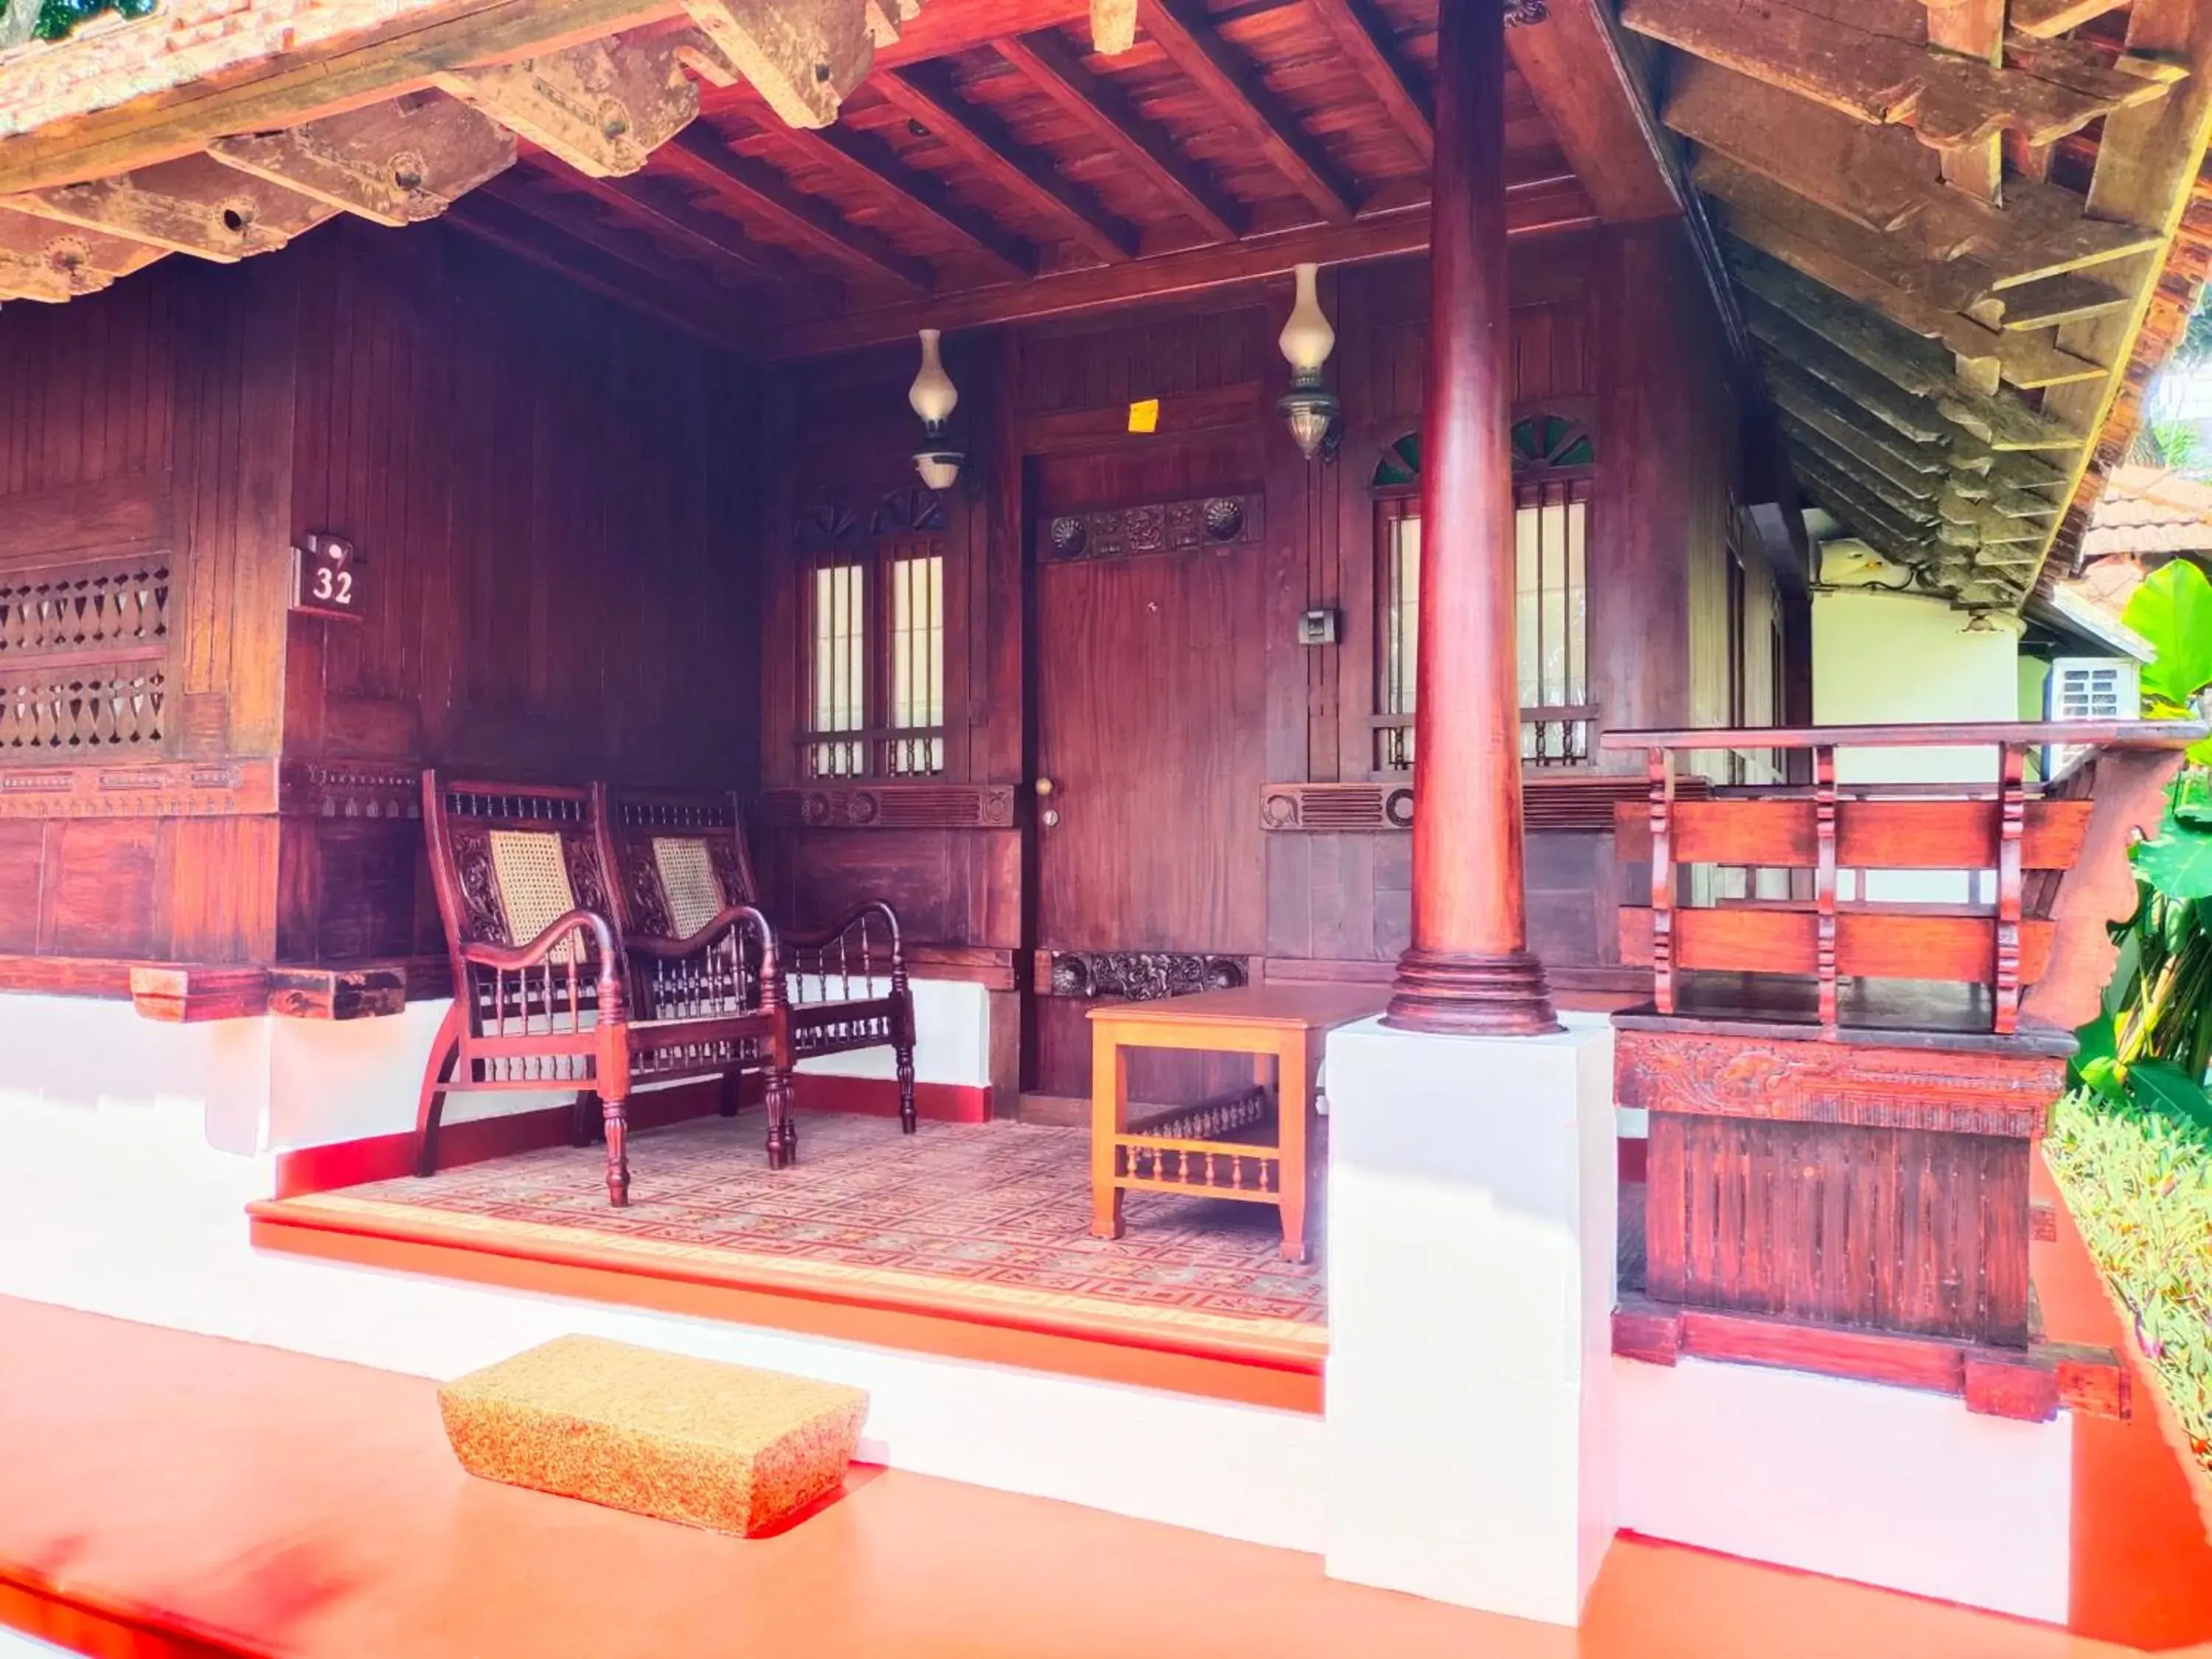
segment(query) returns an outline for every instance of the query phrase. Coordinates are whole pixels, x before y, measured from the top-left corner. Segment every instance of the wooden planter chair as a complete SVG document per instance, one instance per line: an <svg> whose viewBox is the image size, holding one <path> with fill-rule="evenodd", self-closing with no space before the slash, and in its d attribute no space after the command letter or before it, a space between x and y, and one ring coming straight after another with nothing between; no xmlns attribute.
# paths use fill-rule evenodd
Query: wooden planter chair
<svg viewBox="0 0 2212 1659"><path fill-rule="evenodd" d="M767 1065L768 1156L771 1169L785 1168L798 1157L790 1070L799 1060L885 1046L894 1050L902 1130L915 1131L913 1005L897 915L888 903L868 900L854 905L827 929L807 933L782 929L775 935L774 1004L778 1025ZM606 866L618 873L614 898L619 930L633 951L696 933L704 917L752 909L758 893L736 798L726 793L610 789L602 784L593 790ZM650 1008L678 1013L689 1006L693 987L685 957L659 957L637 987Z"/></svg>
<svg viewBox="0 0 2212 1659"><path fill-rule="evenodd" d="M633 1083L720 1076L731 1111L739 1074L751 1069L787 1070L789 1052L774 934L760 912L739 900L686 913L682 935L625 939L607 878L606 834L593 815L598 790L447 780L428 771L423 776L424 820L434 882L451 959L454 999L430 1054L417 1111L416 1170L434 1172L444 1097L452 1091L575 1090L580 1108L596 1098L606 1131L606 1189L613 1206L628 1202L627 1104Z"/></svg>

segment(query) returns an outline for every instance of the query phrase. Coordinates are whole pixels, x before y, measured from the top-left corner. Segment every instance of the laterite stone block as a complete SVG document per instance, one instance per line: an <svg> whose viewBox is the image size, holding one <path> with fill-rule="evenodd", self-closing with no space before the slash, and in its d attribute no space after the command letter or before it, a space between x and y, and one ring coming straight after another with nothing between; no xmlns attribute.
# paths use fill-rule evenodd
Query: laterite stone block
<svg viewBox="0 0 2212 1659"><path fill-rule="evenodd" d="M447 1437L464 1468L477 1476L726 1533L748 1536L769 1529L837 1486L853 1455L868 1403L865 1390L582 1336L562 1337L448 1383L439 1393Z"/></svg>

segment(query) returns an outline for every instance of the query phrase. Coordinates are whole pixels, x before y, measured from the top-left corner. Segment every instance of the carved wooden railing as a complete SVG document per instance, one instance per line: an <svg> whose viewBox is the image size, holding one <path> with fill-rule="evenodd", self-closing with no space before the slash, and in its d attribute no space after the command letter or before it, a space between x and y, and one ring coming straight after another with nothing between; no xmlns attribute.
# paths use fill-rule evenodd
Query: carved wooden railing
<svg viewBox="0 0 2212 1659"><path fill-rule="evenodd" d="M2116 955L2106 925L2133 909L2128 841L2159 823L2162 788L2202 724L2120 722L1614 732L1605 746L1646 751L1648 799L1618 805L1619 856L1649 871L1649 901L1621 908L1623 958L1652 967L1653 1003L1616 1014L1616 1098L1650 1115L1642 1272L1625 1274L1614 1328L1616 1352L1670 1364L1680 1354L1790 1366L1962 1395L1974 1411L2040 1419L2061 1408L2124 1412L2126 1373L2111 1354L2042 1341L2030 1281L2032 1150L2063 1084L2074 1028L2093 1015ZM1677 778L1683 756L1735 750L1809 751L1808 782L1686 795ZM1987 765L1974 782L1845 782L1852 750L1978 749ZM1951 872L1977 892L1966 902L1869 898L1864 882L1905 871ZM2055 743L2086 747L2079 766L2047 784L2029 780L2029 754Z"/></svg>
<svg viewBox="0 0 2212 1659"><path fill-rule="evenodd" d="M1846 981L1905 981L1978 987L1985 994L1958 1002L1982 1030L2006 1036L2019 1030L2025 991L2063 964L2063 993L2047 1023L2069 1030L2094 1010L2080 1008L2080 983L2112 959L2096 921L2064 927L2052 907L2091 836L2094 794L2112 812L2156 825L2158 793L2198 726L2178 722L2117 721L1611 732L1603 748L1644 750L1648 765L1647 799L1615 806L1618 856L1650 866L1649 903L1622 907L1623 959L1652 968L1655 1009L1666 1015L1684 1006L1684 975L1701 972L1741 976L1728 988L1754 1017L1811 1018L1831 1034L1844 1023ZM1990 759L1985 780L1954 782L1843 782L1838 778L1838 750L1977 750ZM1689 799L1677 773L1683 754L1747 750L1809 752L1809 783L1717 789ZM1867 897L1866 875L1902 871L1969 872L1988 896L1959 903ZM1724 895L1685 904L1686 873L1696 866L1771 873L1742 884L1788 890ZM2029 756L2062 743L2082 750L2074 768L2052 783L2029 782ZM1774 981L1811 981L1809 1007Z"/></svg>

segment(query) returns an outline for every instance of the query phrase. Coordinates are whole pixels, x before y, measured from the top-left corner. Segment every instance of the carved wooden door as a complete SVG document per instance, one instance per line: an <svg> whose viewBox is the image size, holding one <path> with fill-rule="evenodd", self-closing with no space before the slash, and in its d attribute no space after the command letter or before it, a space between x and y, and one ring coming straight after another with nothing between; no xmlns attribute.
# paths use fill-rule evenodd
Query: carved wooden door
<svg viewBox="0 0 2212 1659"><path fill-rule="evenodd" d="M1036 548L1037 781L1049 787L1036 797L1038 970L1052 988L1036 996L1034 1090L1050 1095L1083 1096L1090 1087L1086 1008L1096 995L1160 994L1242 981L1264 950L1266 878L1258 805L1265 770L1269 552L1261 536L1258 496L1195 499L1143 512L1064 514L1042 526ZM1132 1083L1140 1099L1176 1100L1212 1091L1214 1066L1143 1054Z"/></svg>

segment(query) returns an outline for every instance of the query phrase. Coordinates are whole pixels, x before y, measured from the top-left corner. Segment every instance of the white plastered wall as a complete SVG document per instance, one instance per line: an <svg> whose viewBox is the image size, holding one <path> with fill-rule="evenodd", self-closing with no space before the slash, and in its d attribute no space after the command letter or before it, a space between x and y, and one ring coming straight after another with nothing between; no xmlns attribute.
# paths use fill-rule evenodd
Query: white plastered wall
<svg viewBox="0 0 2212 1659"><path fill-rule="evenodd" d="M1985 629L1969 628L1969 617L1942 600L1923 596L1842 589L1814 595L1812 614L1814 717L1816 724L1941 724L2017 720L2021 696L2018 622L2008 617L1991 616ZM1838 782L1995 782L1996 753L1983 748L1844 748L1836 757ZM1966 872L1873 872L1860 888L1847 884L1844 896L1937 902L1962 902L1972 896L1974 878Z"/></svg>
<svg viewBox="0 0 2212 1659"><path fill-rule="evenodd" d="M872 1396L862 1455L897 1467L1294 1549L1322 1547L1321 1419L1304 1414L269 1254L251 1249L246 1205L273 1192L276 1125L312 1121L313 1103L361 1054L317 1048L344 1027L264 1018L185 1026L153 1024L122 1002L0 995L0 1137L24 1178L0 1202L0 1292L127 1319L276 1346L405 1373L446 1379L565 1333L581 1333L863 1386ZM1164 1446L1203 1447L1204 1457L1181 1461L1133 1454ZM336 1042L369 1044L357 1031Z"/></svg>

